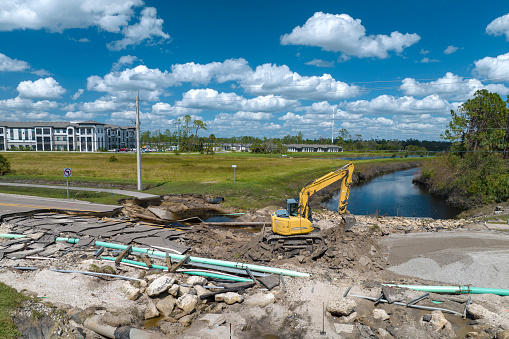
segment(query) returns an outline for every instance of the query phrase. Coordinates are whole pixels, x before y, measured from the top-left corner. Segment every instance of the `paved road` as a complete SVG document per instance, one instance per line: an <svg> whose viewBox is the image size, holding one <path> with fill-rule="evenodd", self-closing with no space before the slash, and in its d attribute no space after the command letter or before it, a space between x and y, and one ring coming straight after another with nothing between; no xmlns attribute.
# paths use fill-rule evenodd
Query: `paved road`
<svg viewBox="0 0 509 339"><path fill-rule="evenodd" d="M99 213L104 213L108 214L122 208L121 206L97 204L84 201L47 198L10 194L0 193L0 219L5 215L14 213L27 212L39 210L57 210L80 211Z"/></svg>
<svg viewBox="0 0 509 339"><path fill-rule="evenodd" d="M113 189L92 188L86 187L76 187L72 186L68 189L73 190L101 192L111 193L129 196L144 200L145 199L155 199L159 198L159 196L151 194L141 192ZM67 186L53 185L42 185L34 184L12 183L0 183L0 186L6 186L29 187L45 188L58 189L67 189Z"/></svg>
<svg viewBox="0 0 509 339"><path fill-rule="evenodd" d="M485 287L509 289L509 235L502 232L485 230L486 231L460 231L448 232L416 233L391 235L380 242L387 247L389 254L390 270L399 274L416 277L454 285L471 285L477 287Z"/></svg>

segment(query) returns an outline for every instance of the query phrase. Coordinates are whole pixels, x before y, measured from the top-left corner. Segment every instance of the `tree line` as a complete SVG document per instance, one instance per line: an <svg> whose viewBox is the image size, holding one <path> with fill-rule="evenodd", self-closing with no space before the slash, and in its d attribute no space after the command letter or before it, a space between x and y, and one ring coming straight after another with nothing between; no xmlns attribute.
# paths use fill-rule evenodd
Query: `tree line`
<svg viewBox="0 0 509 339"><path fill-rule="evenodd" d="M442 137L446 140L452 142L451 151L445 156L436 158L429 162L422 168L420 181L427 185L431 192L445 196L449 203L464 208L468 208L493 203L498 203L509 200L509 95L505 102L498 93L492 93L487 90L479 90L468 100L459 107L457 111L451 110L451 120Z"/></svg>
<svg viewBox="0 0 509 339"><path fill-rule="evenodd" d="M208 136L199 136L200 130L207 130L207 124L199 119L193 120L187 115L174 121L174 129L147 131L141 132L140 137L141 143L146 146L164 150L170 149L185 152L204 152L211 153L214 146L221 144L236 144L249 145L252 153L286 153L286 145L293 144L315 144L331 145L331 140L322 136L314 139L304 138L301 131L294 135L287 135L281 138L273 138L248 136L216 137L213 133ZM346 151L399 151L403 150L410 151L426 151L439 152L448 151L451 145L450 141L431 141L412 139L403 140L391 139L379 139L363 140L362 136L358 134L352 136L345 128L338 131L339 136L335 139L333 144L342 147Z"/></svg>

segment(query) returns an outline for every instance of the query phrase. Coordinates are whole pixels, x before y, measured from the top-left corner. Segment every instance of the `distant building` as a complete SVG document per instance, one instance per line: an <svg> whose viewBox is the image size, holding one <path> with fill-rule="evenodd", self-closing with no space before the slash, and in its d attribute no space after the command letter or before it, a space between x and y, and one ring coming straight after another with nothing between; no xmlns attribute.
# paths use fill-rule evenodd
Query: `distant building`
<svg viewBox="0 0 509 339"><path fill-rule="evenodd" d="M288 152L341 152L343 151L343 147L335 145L324 145L302 144L289 144L285 146L287 146Z"/></svg>
<svg viewBox="0 0 509 339"><path fill-rule="evenodd" d="M72 151L91 152L119 148L132 148L136 147L136 127L123 127L115 125L106 124L94 121L74 122L16 122L4 121L0 123L0 151L20 149L30 149L34 151Z"/></svg>
<svg viewBox="0 0 509 339"><path fill-rule="evenodd" d="M343 147L335 145L324 145L302 144L287 144L289 145L284 145L287 149L288 152L343 152ZM223 143L220 145L222 151L250 151L252 144L228 143Z"/></svg>

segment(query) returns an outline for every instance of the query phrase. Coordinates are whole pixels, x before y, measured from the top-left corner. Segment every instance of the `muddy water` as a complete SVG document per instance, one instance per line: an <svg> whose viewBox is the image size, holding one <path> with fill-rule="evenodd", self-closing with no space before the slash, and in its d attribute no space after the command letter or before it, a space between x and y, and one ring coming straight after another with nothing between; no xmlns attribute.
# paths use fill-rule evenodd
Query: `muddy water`
<svg viewBox="0 0 509 339"><path fill-rule="evenodd" d="M448 219L453 218L459 214L461 210L447 205L444 199L432 196L425 190L418 185L413 184L412 180L420 169L415 168L384 175L362 184L351 187L348 205L348 210L355 215L370 215L393 216L418 217L427 217L437 219ZM338 192L330 200L324 203L325 207L331 210L337 210L339 197Z"/></svg>

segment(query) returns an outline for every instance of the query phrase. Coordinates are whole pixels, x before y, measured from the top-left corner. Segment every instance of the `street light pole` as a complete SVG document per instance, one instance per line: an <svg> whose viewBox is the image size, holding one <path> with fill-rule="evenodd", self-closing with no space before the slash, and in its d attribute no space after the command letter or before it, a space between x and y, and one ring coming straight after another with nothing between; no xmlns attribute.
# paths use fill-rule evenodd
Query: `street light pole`
<svg viewBox="0 0 509 339"><path fill-rule="evenodd" d="M141 192L143 188L142 183L142 179L141 158L141 149L140 144L141 146L140 137L140 127L139 106L139 92L136 98L136 138L137 170L137 189Z"/></svg>
<svg viewBox="0 0 509 339"><path fill-rule="evenodd" d="M332 123L331 138L331 143L333 146L334 142L333 140L334 128L334 117L336 109L337 108L333 108Z"/></svg>

